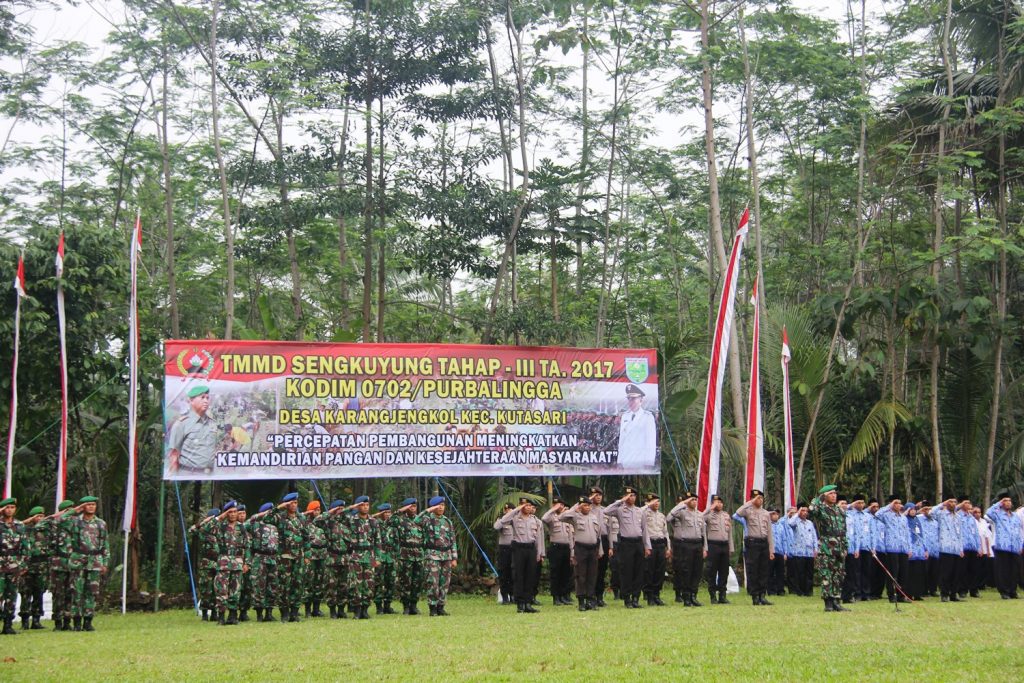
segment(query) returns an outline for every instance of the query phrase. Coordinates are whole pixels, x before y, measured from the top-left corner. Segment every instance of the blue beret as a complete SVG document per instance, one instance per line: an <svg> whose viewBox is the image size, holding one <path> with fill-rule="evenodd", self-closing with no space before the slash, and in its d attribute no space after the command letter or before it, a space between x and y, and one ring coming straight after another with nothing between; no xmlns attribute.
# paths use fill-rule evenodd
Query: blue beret
<svg viewBox="0 0 1024 683"><path fill-rule="evenodd" d="M284 503L290 502L298 500L298 495L295 491L287 494L283 497L281 502Z"/></svg>
<svg viewBox="0 0 1024 683"><path fill-rule="evenodd" d="M356 498L355 501L356 504L367 503L371 502L370 501L369 497L365 495L363 495Z"/></svg>
<svg viewBox="0 0 1024 683"><path fill-rule="evenodd" d="M270 502L266 502L260 506L259 511L261 513L271 510L275 506Z"/></svg>
<svg viewBox="0 0 1024 683"><path fill-rule="evenodd" d="M417 502L416 498L414 498L410 497L403 500L400 506L400 507L404 507L410 505L416 504Z"/></svg>
<svg viewBox="0 0 1024 683"><path fill-rule="evenodd" d="M344 506L345 502L339 499L331 502L329 508L331 510Z"/></svg>
<svg viewBox="0 0 1024 683"><path fill-rule="evenodd" d="M238 504L236 509L241 512L242 511L246 511L246 506L243 504Z"/></svg>
<svg viewBox="0 0 1024 683"><path fill-rule="evenodd" d="M377 506L377 510L380 511L388 511L392 509L390 504L388 503L382 503Z"/></svg>
<svg viewBox="0 0 1024 683"><path fill-rule="evenodd" d="M206 517L211 517L218 516L221 512L222 511L218 508L212 508L207 511Z"/></svg>
<svg viewBox="0 0 1024 683"><path fill-rule="evenodd" d="M237 501L231 500L225 503L223 507L223 511L225 512L231 509L235 509L237 506Z"/></svg>
<svg viewBox="0 0 1024 683"><path fill-rule="evenodd" d="M442 496L435 496L430 499L428 503L428 507L432 507L440 504L445 502L445 498Z"/></svg>

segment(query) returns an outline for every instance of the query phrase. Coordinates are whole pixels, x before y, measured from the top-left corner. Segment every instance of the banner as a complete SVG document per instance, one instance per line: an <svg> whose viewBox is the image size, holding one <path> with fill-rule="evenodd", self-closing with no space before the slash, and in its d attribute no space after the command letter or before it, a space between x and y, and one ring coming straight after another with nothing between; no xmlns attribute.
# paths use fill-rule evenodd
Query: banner
<svg viewBox="0 0 1024 683"><path fill-rule="evenodd" d="M418 344L341 344L259 341L165 341L165 439L164 478L172 480L353 478L423 476L533 476L659 474L660 458L657 440L658 378L654 349L625 350Z"/></svg>

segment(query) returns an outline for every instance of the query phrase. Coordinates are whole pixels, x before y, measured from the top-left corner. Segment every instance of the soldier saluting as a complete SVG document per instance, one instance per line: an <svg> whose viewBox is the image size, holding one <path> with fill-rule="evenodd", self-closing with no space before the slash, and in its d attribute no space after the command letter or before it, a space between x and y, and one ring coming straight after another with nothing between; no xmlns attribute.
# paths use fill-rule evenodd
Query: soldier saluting
<svg viewBox="0 0 1024 683"><path fill-rule="evenodd" d="M29 544L24 524L15 517L17 508L17 498L10 497L0 500L0 610L3 620L2 635L17 635L12 627L20 578L26 568L29 549Z"/></svg>

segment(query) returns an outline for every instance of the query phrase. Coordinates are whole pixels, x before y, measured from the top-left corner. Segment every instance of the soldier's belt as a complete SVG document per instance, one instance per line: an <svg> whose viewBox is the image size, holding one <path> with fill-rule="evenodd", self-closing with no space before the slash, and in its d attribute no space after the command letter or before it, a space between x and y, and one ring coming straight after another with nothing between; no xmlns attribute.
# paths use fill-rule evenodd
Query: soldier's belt
<svg viewBox="0 0 1024 683"><path fill-rule="evenodd" d="M406 548L422 548L424 547L422 543L415 544L413 543L401 543L401 547Z"/></svg>
<svg viewBox="0 0 1024 683"><path fill-rule="evenodd" d="M453 547L450 545L443 545L445 546L435 544L428 547L428 549L438 550L439 551L444 551L449 550ZM532 545L534 544L529 544Z"/></svg>
<svg viewBox="0 0 1024 683"><path fill-rule="evenodd" d="M254 550L255 553L259 555L270 556L276 555L277 553L276 551L272 550Z"/></svg>
<svg viewBox="0 0 1024 683"><path fill-rule="evenodd" d="M667 538L662 537L660 538L651 538L649 542L653 545L667 545Z"/></svg>
<svg viewBox="0 0 1024 683"><path fill-rule="evenodd" d="M328 547L325 543L325 545L312 545L311 548L314 549L325 549Z"/></svg>
<svg viewBox="0 0 1024 683"><path fill-rule="evenodd" d="M104 550L102 549L97 549L95 550L82 550L74 551L78 554L85 555L99 555L103 554Z"/></svg>
<svg viewBox="0 0 1024 683"><path fill-rule="evenodd" d="M710 544L721 545L728 545L728 540L720 540L708 539L708 543Z"/></svg>
<svg viewBox="0 0 1024 683"><path fill-rule="evenodd" d="M767 545L769 539L765 538L751 538L749 537L744 540L749 544L762 545L762 544Z"/></svg>
<svg viewBox="0 0 1024 683"><path fill-rule="evenodd" d="M685 544L701 544L703 539L699 538L673 538L673 541ZM727 541L710 541L708 542L727 543Z"/></svg>
<svg viewBox="0 0 1024 683"><path fill-rule="evenodd" d="M617 543L642 543L642 537L619 537Z"/></svg>
<svg viewBox="0 0 1024 683"><path fill-rule="evenodd" d="M354 545L349 547L352 550L372 550L374 546L370 545Z"/></svg>
<svg viewBox="0 0 1024 683"><path fill-rule="evenodd" d="M574 543L576 547L588 549L596 549L598 545L597 543L583 543L578 541Z"/></svg>

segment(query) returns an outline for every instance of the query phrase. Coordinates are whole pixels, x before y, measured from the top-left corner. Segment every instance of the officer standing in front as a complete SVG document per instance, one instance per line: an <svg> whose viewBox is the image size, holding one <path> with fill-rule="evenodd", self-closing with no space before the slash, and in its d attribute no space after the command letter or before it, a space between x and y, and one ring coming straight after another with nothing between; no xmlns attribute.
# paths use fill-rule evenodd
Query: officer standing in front
<svg viewBox="0 0 1024 683"><path fill-rule="evenodd" d="M95 630L92 624L96 602L100 594L100 578L108 572L109 550L106 523L95 514L98 500L95 496L85 496L79 502L76 513L80 515L74 522L72 529L72 550L71 563L73 574L74 598L72 604L72 616L75 630L91 631Z"/></svg>
<svg viewBox="0 0 1024 683"><path fill-rule="evenodd" d="M744 543L744 550L747 574L747 590L754 605L772 605L765 598L769 573L770 563L774 558L774 540L770 513L764 507L764 493L757 488L750 491L750 499L737 510L736 515L746 520L747 534Z"/></svg>
<svg viewBox="0 0 1024 683"><path fill-rule="evenodd" d="M15 604L17 597L20 578L28 562L29 541L24 524L16 518L17 498L9 497L0 501L0 614L3 620L2 635L17 635L12 626L15 614Z"/></svg>
<svg viewBox="0 0 1024 683"><path fill-rule="evenodd" d="M709 509L703 513L708 547L705 569L711 604L729 604L726 595L731 555L733 551L732 522L731 516L724 509L724 503L721 497L716 494L711 496L711 503Z"/></svg>
<svg viewBox="0 0 1024 683"><path fill-rule="evenodd" d="M429 500L427 509L417 515L416 520L423 533L423 547L426 582L426 590L430 616L450 616L445 609L452 571L457 567L458 550L454 527L450 519L443 515L446 509L445 497L435 496Z"/></svg>
<svg viewBox="0 0 1024 683"><path fill-rule="evenodd" d="M415 498L407 498L402 503L393 520L396 531L396 539L398 544L397 589L403 605L403 614L412 616L419 615L417 604L424 587L425 577L423 530L416 521L418 505Z"/></svg>
<svg viewBox="0 0 1024 683"><path fill-rule="evenodd" d="M595 589L596 599L594 604L598 607L605 607L607 603L602 599L606 589L606 578L610 563L611 557L610 531L608 527L608 521L604 513L603 498L603 490L597 486L592 486L590 490L590 499L592 507L592 513L596 515L600 523L601 533L601 543L603 552L598 559L597 574Z"/></svg>
<svg viewBox="0 0 1024 683"><path fill-rule="evenodd" d="M567 509L564 503L560 498L554 498L552 507L542 516L541 520L545 526L549 543L547 550L549 573L549 582L554 606L571 605L570 594L572 590L572 571L570 561L572 539L570 525L559 520L559 515Z"/></svg>
<svg viewBox="0 0 1024 683"><path fill-rule="evenodd" d="M44 507L36 506L29 511L29 517L23 521L30 545L26 572L22 577L20 590L21 594L21 606L19 614L21 618L23 630L30 629L38 630L44 627L39 623L43 615L43 596L47 589L49 569L49 544L51 520L45 517Z"/></svg>
<svg viewBox="0 0 1024 683"><path fill-rule="evenodd" d="M649 493L646 497L644 535L645 556L644 569L644 595L649 606L663 606L666 604L661 600L660 595L668 562L671 558L671 549L668 543L666 516L660 511L660 497L653 493Z"/></svg>
<svg viewBox="0 0 1024 683"><path fill-rule="evenodd" d="M512 541L513 531L512 526L503 524L500 516L495 522L493 526L498 533L498 560L499 588L502 604L508 605L513 603L512 554ZM504 503L502 515L506 514L515 507L510 503Z"/></svg>
<svg viewBox="0 0 1024 683"><path fill-rule="evenodd" d="M667 515L667 520L671 528L672 558L675 592L675 601L687 607L702 607L697 598L704 560L708 555L708 547L704 517L697 509L697 498L689 491L680 496L681 500Z"/></svg>
<svg viewBox="0 0 1024 683"><path fill-rule="evenodd" d="M601 524L594 512L589 498L581 496L574 506L559 516L560 521L573 524L573 540L571 562L574 568L575 584L579 611L586 611L597 608L595 597L598 559L604 553L599 540Z"/></svg>
<svg viewBox="0 0 1024 683"><path fill-rule="evenodd" d="M617 520L619 524L618 541L616 551L618 557L620 577L620 593L626 608L641 608L638 601L642 589L644 577L644 563L645 509L635 506L639 493L634 487L626 487L624 496L610 505L605 509L606 516Z"/></svg>
<svg viewBox="0 0 1024 683"><path fill-rule="evenodd" d="M533 591L536 584L535 574L545 553L543 525L534 515L536 509L530 499L523 497L519 499L519 506L508 512L499 520L501 524L511 526L513 531L512 555L513 590L518 613L534 613L539 612L532 605L535 595Z"/></svg>

